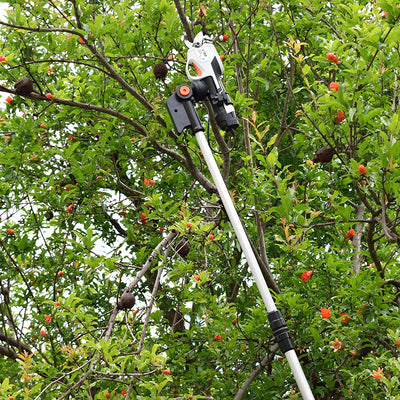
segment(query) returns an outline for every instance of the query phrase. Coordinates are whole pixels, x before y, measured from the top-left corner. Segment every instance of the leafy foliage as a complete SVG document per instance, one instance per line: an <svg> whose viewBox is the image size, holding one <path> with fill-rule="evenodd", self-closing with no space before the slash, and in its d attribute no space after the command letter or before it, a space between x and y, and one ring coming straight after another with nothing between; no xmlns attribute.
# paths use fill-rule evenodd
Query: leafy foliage
<svg viewBox="0 0 400 400"><path fill-rule="evenodd" d="M0 119L0 248L0 316L0 395L6 399L130 399L265 399L300 398L298 387L268 325L267 314L194 137L189 132L175 133L164 103L178 85L187 82L185 38L191 41L200 30L209 35L224 58L224 84L242 121L234 137L219 131L203 104L199 108L218 164L259 258L259 262L272 293L289 326L302 366L317 399L400 399L399 234L400 175L398 58L400 9L396 2L310 1L185 2L149 1L12 1L0 24L2 105ZM24 76L34 83L34 92L19 95L14 84ZM133 309L120 309L119 299L125 291L131 291L137 300ZM161 61L168 67L166 79L157 79L152 68ZM329 161L314 156L321 147L333 149Z"/></svg>

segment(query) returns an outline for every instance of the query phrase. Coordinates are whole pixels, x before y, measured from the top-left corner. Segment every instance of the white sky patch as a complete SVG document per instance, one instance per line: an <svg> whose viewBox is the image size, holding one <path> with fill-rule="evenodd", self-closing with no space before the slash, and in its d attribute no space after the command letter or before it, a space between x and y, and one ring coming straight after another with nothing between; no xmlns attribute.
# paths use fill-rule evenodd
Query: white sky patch
<svg viewBox="0 0 400 400"><path fill-rule="evenodd" d="M9 7L9 6L8 2L4 2L0 1L0 16L3 17L6 13L6 9L10 8Z"/></svg>

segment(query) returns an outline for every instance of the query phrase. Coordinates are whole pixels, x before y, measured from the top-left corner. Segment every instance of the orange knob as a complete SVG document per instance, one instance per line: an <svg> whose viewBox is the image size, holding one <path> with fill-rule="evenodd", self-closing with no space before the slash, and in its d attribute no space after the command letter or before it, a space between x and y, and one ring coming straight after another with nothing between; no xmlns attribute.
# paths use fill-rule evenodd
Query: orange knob
<svg viewBox="0 0 400 400"><path fill-rule="evenodd" d="M188 96L190 92L190 88L187 86L184 85L180 87L179 92L182 96Z"/></svg>

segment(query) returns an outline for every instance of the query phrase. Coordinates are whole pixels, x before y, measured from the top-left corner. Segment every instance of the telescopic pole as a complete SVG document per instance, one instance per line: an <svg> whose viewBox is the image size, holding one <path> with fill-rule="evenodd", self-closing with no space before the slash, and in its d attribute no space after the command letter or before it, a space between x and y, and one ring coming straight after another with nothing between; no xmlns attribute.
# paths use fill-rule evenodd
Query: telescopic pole
<svg viewBox="0 0 400 400"><path fill-rule="evenodd" d="M281 350L285 355L302 396L304 400L314 400L314 398L297 356L287 325L281 313L277 308L262 273L245 231L219 169L206 138L203 126L194 107L193 100L193 93L190 86L186 85L180 85L175 93L167 100L167 107L178 133L182 132L185 128L190 128L195 136L215 184L226 212L234 230L265 305L268 312L268 320Z"/></svg>
<svg viewBox="0 0 400 400"><path fill-rule="evenodd" d="M300 391L304 400L313 400L314 398L297 356L286 324L279 310L278 311L261 271L245 231L234 206L219 169L207 141L204 131L198 131L195 135L200 148L218 191L226 212L234 230L258 288L267 309L270 323L279 344L287 359Z"/></svg>

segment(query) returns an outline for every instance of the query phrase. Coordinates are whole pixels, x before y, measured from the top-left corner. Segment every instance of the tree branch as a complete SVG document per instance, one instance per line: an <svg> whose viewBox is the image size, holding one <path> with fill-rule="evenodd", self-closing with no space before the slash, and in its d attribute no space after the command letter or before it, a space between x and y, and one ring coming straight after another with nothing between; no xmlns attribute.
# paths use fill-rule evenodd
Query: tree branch
<svg viewBox="0 0 400 400"><path fill-rule="evenodd" d="M196 167L190 154L188 150L185 146L181 146L181 149L185 156L185 157L173 150L156 142L152 142L155 148L161 152L170 156L180 163L184 165L185 167L198 182L206 189L208 193L212 194L217 193L217 189L215 185L202 174L200 170Z"/></svg>
<svg viewBox="0 0 400 400"><path fill-rule="evenodd" d="M374 242L373 238L374 234L374 230L376 225L376 222L373 218L370 223L367 230L367 243L369 252L377 270L381 278L384 279L384 272L381 263L374 246Z"/></svg>
<svg viewBox="0 0 400 400"><path fill-rule="evenodd" d="M272 362L276 353L279 348L279 344L275 343L270 348L268 353L261 361L257 366L250 374L246 380L242 385L236 394L233 400L241 400L245 394L247 390L250 385L254 380L262 371L266 366Z"/></svg>
<svg viewBox="0 0 400 400"><path fill-rule="evenodd" d="M0 354L8 358L10 358L14 360L18 359L18 354L9 348L4 346L0 346Z"/></svg>
<svg viewBox="0 0 400 400"><path fill-rule="evenodd" d="M289 101L291 96L292 98L292 94L291 90L286 91L286 95L280 123L280 131L277 135L276 139L274 143L274 147L279 147L280 143L283 138L284 135L288 130L286 122L287 120L287 116L289 108ZM293 57L289 56L290 69L289 78L290 81L288 83L289 87L293 87L293 82L295 70L295 67L293 61Z"/></svg>
<svg viewBox="0 0 400 400"><path fill-rule="evenodd" d="M174 0L174 3L180 19L185 31L186 37L189 42L193 42L194 38L193 36L193 32L188 22L185 14L181 4L179 0Z"/></svg>
<svg viewBox="0 0 400 400"><path fill-rule="evenodd" d="M148 135L147 134L146 130L139 124L130 118L112 109L100 106L87 103L73 101L54 97L54 100L49 100L46 96L36 93L32 93L23 97L33 100L45 101L63 105L67 106L80 108L85 110L94 111L110 115L119 119L123 121L127 124L135 128L136 132L144 136ZM13 90L0 86L0 92L5 92L17 95L17 93Z"/></svg>
<svg viewBox="0 0 400 400"><path fill-rule="evenodd" d="M14 338L10 337L5 334L1 332L0 333L0 341L6 342L9 345L16 348L21 352L25 351L29 353L30 355L32 352L32 350L26 345L22 343Z"/></svg>
<svg viewBox="0 0 400 400"><path fill-rule="evenodd" d="M357 222L355 229L356 233L353 240L354 249L353 262L353 270L356 275L358 275L360 271L361 267L362 256L361 251L361 240L363 231L365 227L361 222ZM357 219L362 220L364 216L365 210L365 204L361 203L357 208Z"/></svg>
<svg viewBox="0 0 400 400"><path fill-rule="evenodd" d="M126 288L125 292L131 292L132 290L142 278L148 270L152 265L154 260L158 257L162 249L170 244L179 233L172 231L156 246L148 258L145 264L132 281ZM119 310L117 303L116 303L113 310L112 310L110 318L104 333L104 339L109 341L117 314Z"/></svg>
<svg viewBox="0 0 400 400"><path fill-rule="evenodd" d="M218 125L216 122L214 112L210 101L208 98L204 101L207 108L213 133L222 155L223 161L222 167L221 174L226 184L228 182L229 172L230 172L231 158L230 150L228 146L220 132Z"/></svg>
<svg viewBox="0 0 400 400"><path fill-rule="evenodd" d="M161 275L163 271L163 268L160 268L157 272L156 280L155 280L153 288L152 293L148 307L145 319L143 323L143 327L141 337L139 341L137 352L137 355L141 353L146 336L147 332L147 329L151 314L153 305L156 298L157 291L159 290L160 281L161 279Z"/></svg>

